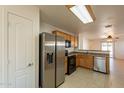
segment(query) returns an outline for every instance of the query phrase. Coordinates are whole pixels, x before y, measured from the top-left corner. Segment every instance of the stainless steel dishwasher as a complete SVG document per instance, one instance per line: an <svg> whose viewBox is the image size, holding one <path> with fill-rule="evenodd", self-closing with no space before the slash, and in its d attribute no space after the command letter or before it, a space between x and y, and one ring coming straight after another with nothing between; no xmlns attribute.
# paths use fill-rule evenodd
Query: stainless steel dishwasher
<svg viewBox="0 0 124 93"><path fill-rule="evenodd" d="M93 67L95 71L104 72L102 73L107 73L106 66L106 57L102 56L94 56L94 67Z"/></svg>

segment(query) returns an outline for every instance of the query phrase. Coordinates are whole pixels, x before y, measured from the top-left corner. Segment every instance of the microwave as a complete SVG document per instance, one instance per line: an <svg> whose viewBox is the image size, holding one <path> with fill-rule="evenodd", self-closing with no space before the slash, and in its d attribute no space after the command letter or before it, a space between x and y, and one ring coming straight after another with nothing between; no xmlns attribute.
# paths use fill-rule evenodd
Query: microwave
<svg viewBox="0 0 124 93"><path fill-rule="evenodd" d="M65 48L70 48L71 46L71 41L67 40L65 40Z"/></svg>

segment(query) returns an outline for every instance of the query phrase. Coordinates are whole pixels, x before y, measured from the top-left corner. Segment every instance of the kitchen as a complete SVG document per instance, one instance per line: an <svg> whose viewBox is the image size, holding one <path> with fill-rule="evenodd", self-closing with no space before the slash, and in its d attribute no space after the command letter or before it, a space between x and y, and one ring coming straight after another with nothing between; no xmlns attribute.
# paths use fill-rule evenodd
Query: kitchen
<svg viewBox="0 0 124 93"><path fill-rule="evenodd" d="M49 33L44 32L40 34L40 46L39 44L40 49L38 50L40 50L39 54L40 58L39 65L39 86L44 88L49 87L49 88L54 87L52 88L57 87L64 83L65 79L64 80L65 76L64 74L68 74L69 75L73 73L76 69L77 67L81 67L96 71L103 72L101 73L109 74L109 52L107 51L89 50L74 50L68 53L68 48L72 47L73 48L78 47L76 46L75 46L77 42L77 39L74 38L77 38L68 34L66 34L62 32L56 31L52 31L53 35ZM55 46L54 47L54 42L55 42ZM70 43L74 42L73 43L73 44ZM66 51L65 49L66 47ZM72 38L74 39L71 39ZM55 38L55 41L54 40ZM67 52L64 52L65 51Z"/></svg>
<svg viewBox="0 0 124 93"><path fill-rule="evenodd" d="M115 65L116 66L115 64L117 64L121 62L119 61L116 63L116 61L115 62L111 60L111 59L109 60L109 57L110 55L109 55L109 52L108 52L109 50L105 50L104 49L102 50L102 46L101 45L103 41L107 39L107 35L109 35L109 32L111 33L111 31L108 31L108 29L113 28L114 27L106 28L106 25L105 26L103 26L103 29L106 29L108 31L108 34L106 35L106 36L103 37L103 39L100 40L99 38L99 35L97 34L97 32L95 34L92 33L90 34L89 30L88 32L79 32L77 31L77 34L76 33L73 33L59 28L64 28L63 26L65 26L65 28L69 29L70 26L68 26L68 28L67 28L67 26L68 24L65 25L65 23L64 23L65 21L68 23L71 23L70 21L70 19L72 20L76 18L70 17L70 19L67 19L65 20L64 17L66 16L66 17L72 13L69 10L68 15L64 15L64 17L63 16L61 16L62 15L62 10L64 14L67 14L68 9L64 6L64 8L58 6L47 6L47 7L40 7L44 9L42 11L44 13L48 15L55 16L56 19L53 18L50 20L50 16L46 16L49 17L49 20L45 19L45 15L44 14L42 14L42 21L45 21L42 23L41 28L41 30L49 33L55 34L55 33L62 37L66 40L67 39L67 42L68 40L71 41L71 47L70 48L66 48L66 56L68 54L68 56L71 56L72 55L73 57L69 57L73 59L74 58L76 65L76 70L75 70L75 65L74 68L71 73L71 71L69 76L69 71L68 71L68 58L67 57L65 57L65 73L66 73L66 78L65 79L66 81L62 85L60 85L60 87L81 87L81 86L80 86L77 84L78 82L75 81L76 80L80 78L76 78L74 79L73 77L71 77L71 74L72 76L75 75L75 77L76 77L76 74L75 73L78 73L78 69L80 73L81 67L82 69L85 69L89 71L90 68L90 71L93 71L93 73L97 72L98 69L97 70L94 70L94 61L96 61L96 64L99 59L100 62L103 62L104 64L99 64L99 65L103 65L103 68L102 67L100 71L98 71L98 73L102 72L103 78L105 77L107 79L105 79L105 82L106 82L106 80L108 80L107 82L107 84L105 83L105 84L102 81L100 86L99 85L97 86L97 84L96 84L96 86L95 85L93 85L90 83L89 82L86 82L89 83L88 86L84 84L84 85L82 85L82 87L101 87L101 86L104 87L102 84L103 83L104 85L107 85L107 87L110 87L110 86L116 86L116 84L114 85L115 84L109 86L110 80L108 78L112 76L112 77L115 77L115 75L113 75L114 72L113 72L114 70L110 71L111 69L115 69L112 67L112 65ZM102 10L103 9L106 7L106 9L109 9L109 6L107 7L106 5L105 7L101 7L99 6L99 9L98 8L93 8L98 10L94 10L94 11L99 11L98 14L95 12L95 15L99 15L101 19L101 17L100 14L103 14L101 10L101 13L99 13L100 12L100 9ZM120 9L119 7L117 8L117 7L113 6L113 8L110 8L110 10L107 11L108 14L110 11L113 11L114 12L114 10L113 9L116 9L117 10ZM119 52L117 48L117 45L120 47L120 46L123 46L119 44L119 45L117 44L118 42L115 42L116 45L115 47L116 47L116 50L114 50L114 52L118 51L119 54ZM73 25L71 30L74 30L74 27L76 24L75 24L77 21L75 20L75 23L72 21L73 23L72 22ZM61 11L58 11L58 14L54 15L56 11L55 10L56 8L58 9L61 10ZM123 59L123 57L120 58L119 55L118 55L115 53L115 55L117 55L116 57L117 59ZM92 31L92 29L94 30L94 28L92 27L92 23L91 23L91 28L86 28ZM84 29L86 29L85 26L87 27L90 26L90 24L88 24L84 26ZM59 18L62 18L63 20L62 20L63 22L61 22L59 21ZM120 41L122 39L123 40L123 38L122 37L120 37L120 40L116 39L117 41ZM74 81L76 83L71 85L71 81ZM53 22L53 24L55 24L55 25L51 25L52 23L51 22L49 22L49 20ZM91 81L93 78L91 78L88 76L90 78L89 81L93 82ZM81 73L77 77L81 77ZM120 55L123 55L123 53L120 52ZM56 22L60 22L60 23L55 24ZM94 37L96 37L96 39L93 39ZM114 83L118 81L113 81ZM66 13L64 9L66 9ZM45 11L49 11L49 12L45 12ZM98 19L99 17L98 17L97 20L100 20ZM95 36L98 35L98 37ZM90 72L87 72L87 73L90 73ZM104 74L104 73L107 73L107 74ZM85 76L82 76L82 78ZM71 79L68 79L70 77ZM73 19L71 19L71 18L73 18ZM68 20L67 22L66 20ZM48 22L50 23L48 24ZM70 42L68 42L69 44ZM99 79L101 81L101 79ZM67 84L66 82L68 82ZM96 81L95 83L97 83ZM78 85L76 86L76 84ZM59 17L56 17L59 16ZM82 84L83 84L83 81Z"/></svg>

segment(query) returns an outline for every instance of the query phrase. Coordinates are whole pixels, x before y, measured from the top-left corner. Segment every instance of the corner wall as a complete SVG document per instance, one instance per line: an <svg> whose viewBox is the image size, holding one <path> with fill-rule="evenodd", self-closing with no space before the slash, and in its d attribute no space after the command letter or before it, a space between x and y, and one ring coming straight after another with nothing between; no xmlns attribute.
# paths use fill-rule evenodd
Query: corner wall
<svg viewBox="0 0 124 93"><path fill-rule="evenodd" d="M89 42L88 37L87 39L83 33L79 33L78 38L79 49L81 49L88 50L89 48Z"/></svg>
<svg viewBox="0 0 124 93"><path fill-rule="evenodd" d="M121 40L117 40L114 45L115 47L115 51L114 49L115 54L115 58L120 59L124 59L124 39L119 39Z"/></svg>

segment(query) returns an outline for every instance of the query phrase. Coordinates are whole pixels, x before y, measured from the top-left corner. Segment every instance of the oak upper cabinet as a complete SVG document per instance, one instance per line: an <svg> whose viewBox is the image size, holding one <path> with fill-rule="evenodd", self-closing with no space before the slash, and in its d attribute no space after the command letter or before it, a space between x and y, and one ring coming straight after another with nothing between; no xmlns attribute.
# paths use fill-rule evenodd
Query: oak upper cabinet
<svg viewBox="0 0 124 93"><path fill-rule="evenodd" d="M64 36L66 41L67 39L68 41L68 34L65 33Z"/></svg>
<svg viewBox="0 0 124 93"><path fill-rule="evenodd" d="M72 41L71 40L71 35L67 34L66 35L66 40Z"/></svg>
<svg viewBox="0 0 124 93"><path fill-rule="evenodd" d="M77 48L78 46L78 41L76 40L78 40L76 36L71 36L71 44L73 48Z"/></svg>
<svg viewBox="0 0 124 93"><path fill-rule="evenodd" d="M52 32L52 33L62 37L66 40L72 41L71 42L71 47L76 48L78 45L77 37L69 34L65 33L64 32L55 30L55 31Z"/></svg>
<svg viewBox="0 0 124 93"><path fill-rule="evenodd" d="M75 36L74 41L74 48L77 48L78 46L78 40L77 36Z"/></svg>
<svg viewBox="0 0 124 93"><path fill-rule="evenodd" d="M62 34L65 40L66 40L66 34L64 33Z"/></svg>
<svg viewBox="0 0 124 93"><path fill-rule="evenodd" d="M58 36L62 36L63 38L63 33L59 31L55 30L57 31L53 31L52 33L58 35Z"/></svg>
<svg viewBox="0 0 124 93"><path fill-rule="evenodd" d="M71 45L74 49L75 45L75 37L73 36L71 36Z"/></svg>

